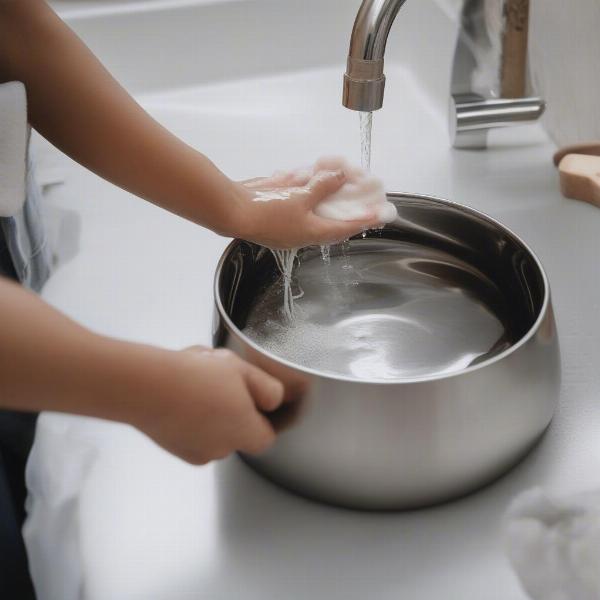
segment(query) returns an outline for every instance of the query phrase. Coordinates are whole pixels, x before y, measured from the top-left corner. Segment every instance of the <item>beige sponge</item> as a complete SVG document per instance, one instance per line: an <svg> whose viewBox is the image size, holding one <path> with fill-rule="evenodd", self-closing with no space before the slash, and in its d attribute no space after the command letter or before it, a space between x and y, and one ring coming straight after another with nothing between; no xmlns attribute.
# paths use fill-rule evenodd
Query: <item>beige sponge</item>
<svg viewBox="0 0 600 600"><path fill-rule="evenodd" d="M566 197L588 202L600 207L600 156L595 156L584 154L566 154L560 161L559 166L561 191Z"/></svg>

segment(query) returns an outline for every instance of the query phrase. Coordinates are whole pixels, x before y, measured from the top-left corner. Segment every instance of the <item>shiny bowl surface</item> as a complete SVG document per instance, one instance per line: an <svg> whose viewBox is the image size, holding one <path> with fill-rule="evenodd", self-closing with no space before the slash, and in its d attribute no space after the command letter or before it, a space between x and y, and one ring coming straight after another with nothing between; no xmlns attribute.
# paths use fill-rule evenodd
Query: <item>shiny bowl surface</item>
<svg viewBox="0 0 600 600"><path fill-rule="evenodd" d="M431 370L424 363L420 371L392 380L362 379L321 369L303 367L263 349L242 332L259 292L279 277L271 251L237 239L230 244L220 260L215 277L214 346L228 348L282 380L286 388L285 406L270 417L281 433L273 447L261 456L243 456L244 460L263 475L300 494L330 503L360 509L406 509L431 505L466 494L497 478L523 457L548 427L557 404L560 386L560 356L548 281L540 262L524 242L498 222L472 209L440 199L422 195L391 193L387 196L398 208L398 219L380 232L371 232L366 240L358 239L353 248L360 253L361 243L373 245L378 239L422 249L422 255L448 256L449 260L428 261L426 274L436 285L477 301L504 324L505 335L483 355L455 370L439 370L442 343L431 347Z"/></svg>

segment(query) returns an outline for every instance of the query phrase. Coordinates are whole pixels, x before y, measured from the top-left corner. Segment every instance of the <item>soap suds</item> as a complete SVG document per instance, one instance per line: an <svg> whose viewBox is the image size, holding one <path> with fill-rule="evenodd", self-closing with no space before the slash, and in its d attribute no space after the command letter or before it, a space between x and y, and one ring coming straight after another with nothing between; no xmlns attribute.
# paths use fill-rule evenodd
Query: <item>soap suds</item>
<svg viewBox="0 0 600 600"><path fill-rule="evenodd" d="M364 169L351 165L344 159L337 157L321 158L315 165L313 172L343 170L346 175L346 181L341 188L315 207L315 214L324 218L346 221L370 218L374 213L381 224L393 221L397 216L397 211L394 205L387 200L382 180L371 175Z"/></svg>
<svg viewBox="0 0 600 600"><path fill-rule="evenodd" d="M502 345L504 326L478 297L457 287L455 281L431 276L432 267L440 275L448 271L448 278L462 266L453 266L453 257L429 249L424 256L422 247L372 238L354 240L345 246L345 256L340 246L331 251L330 264L325 264L317 250L305 250L295 273L294 282L305 294L294 305L293 320L289 320L282 286L276 283L265 290L251 307L244 330L245 334L263 349L296 364L323 372L363 380L386 380L454 372L483 359Z"/></svg>
<svg viewBox="0 0 600 600"><path fill-rule="evenodd" d="M271 179L276 189L256 192L256 200L263 201L289 199L291 192L289 188L277 188L278 183L290 186L300 186L307 185L312 177L322 172L343 170L346 176L346 181L337 191L318 204L314 211L316 215L328 219L346 221L371 219L375 215L382 224L393 221L397 216L397 211L394 205L388 201L381 180L372 176L363 168L352 166L344 159L339 157L325 157L318 160L312 168L276 172ZM288 321L294 320L294 296L292 292L292 280L294 267L299 248L288 250L272 250L283 280L283 309ZM321 245L322 260L328 265L330 249L329 245Z"/></svg>

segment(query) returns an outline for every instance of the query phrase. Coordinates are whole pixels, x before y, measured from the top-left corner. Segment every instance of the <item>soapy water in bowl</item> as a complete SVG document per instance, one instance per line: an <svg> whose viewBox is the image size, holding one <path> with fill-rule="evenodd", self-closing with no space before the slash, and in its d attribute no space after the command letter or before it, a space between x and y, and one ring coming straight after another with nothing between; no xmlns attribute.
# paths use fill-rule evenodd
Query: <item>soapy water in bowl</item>
<svg viewBox="0 0 600 600"><path fill-rule="evenodd" d="M361 164L362 172L351 168L343 159L335 158L325 158L317 161L312 173L322 169L335 170L342 167L349 177L355 189L349 194L346 185L334 198L330 198L324 211L322 206L317 210L317 214L330 218L348 219L351 214L355 219L361 216L360 205L365 206L377 204L388 205L385 209L380 209L382 222L392 220L395 216L395 210L386 200L382 185L378 180L372 179L369 184L364 182L365 177L370 171L372 135L372 112L359 112L361 156ZM298 252L298 248L283 250L271 249L283 279L282 283L284 292L283 303L284 314L290 323L294 317L294 302L299 296L292 293L292 276ZM330 244L325 244L320 246L323 262L328 265L330 261ZM345 256L345 242L342 242L342 250ZM363 231L363 239L367 232Z"/></svg>
<svg viewBox="0 0 600 600"><path fill-rule="evenodd" d="M500 296L494 284L451 255L410 243L376 238L358 239L349 242L345 258L339 248L332 248L329 264L324 263L317 249L301 252L293 283L304 293L295 300L293 319L288 318L283 303L284 290L279 281L272 284L257 298L248 315L244 333L261 348L292 363L327 374L372 381L386 381L451 373L465 368L504 350L511 343L502 320L490 307L489 299Z"/></svg>
<svg viewBox="0 0 600 600"><path fill-rule="evenodd" d="M494 296L494 285L489 281L481 287L486 278L470 272L470 267L441 252L404 242L368 239L364 231L361 239L332 246L324 245L306 260L299 260L299 249L271 250L282 278L260 295L250 312L243 332L264 349L295 364L328 374L373 381L397 380L455 372L499 353L511 344L502 321L484 299ZM313 172L343 168L349 180L342 188L319 205L314 212L325 218L348 220L361 218L367 209L378 211L382 223L393 221L397 215L396 208L388 202L381 181L369 176L372 113L360 113L362 169L353 168L338 159L323 159L315 165ZM479 283L472 290L456 285L457 279L463 281L466 276Z"/></svg>
<svg viewBox="0 0 600 600"><path fill-rule="evenodd" d="M369 174L367 169L354 167L350 165L343 159L337 157L321 158L312 168L279 174L285 178L290 176L297 181L309 180L312 176L322 171L334 171L341 169L345 172L346 181L341 188L317 205L315 212L319 217L336 220L360 220L375 212L382 223L392 221L398 215L395 206L387 201L382 182ZM292 277L298 249L271 250L282 275L284 290L284 312L290 321L294 318L294 295L291 290ZM370 118L361 119L361 133L363 153L363 164L370 161ZM321 253L324 263L329 263L330 245L321 245ZM267 200L277 194L277 190L266 193L270 195L260 199ZM343 241L342 250L346 249Z"/></svg>

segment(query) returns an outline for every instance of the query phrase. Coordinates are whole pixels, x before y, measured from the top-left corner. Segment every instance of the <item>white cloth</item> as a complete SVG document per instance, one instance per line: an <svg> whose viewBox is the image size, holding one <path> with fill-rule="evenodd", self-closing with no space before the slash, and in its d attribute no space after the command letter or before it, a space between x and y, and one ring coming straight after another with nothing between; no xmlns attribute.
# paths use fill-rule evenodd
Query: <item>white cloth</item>
<svg viewBox="0 0 600 600"><path fill-rule="evenodd" d="M28 136L27 109L25 87L21 82L0 83L0 217L12 217L22 209L26 196L27 153Z"/></svg>
<svg viewBox="0 0 600 600"><path fill-rule="evenodd" d="M552 496L537 487L522 494L513 501L508 511L505 532L508 557L518 575L525 590L534 600L600 600L600 490L567 497Z"/></svg>
<svg viewBox="0 0 600 600"><path fill-rule="evenodd" d="M98 448L89 437L82 433L77 418L58 418L49 413L40 415L34 444L27 463L26 478L29 493L26 506L28 515L23 531L26 544L31 575L38 597L42 600L79 600L84 597L84 572L81 560L80 537L80 492L96 461L98 454Z"/></svg>

